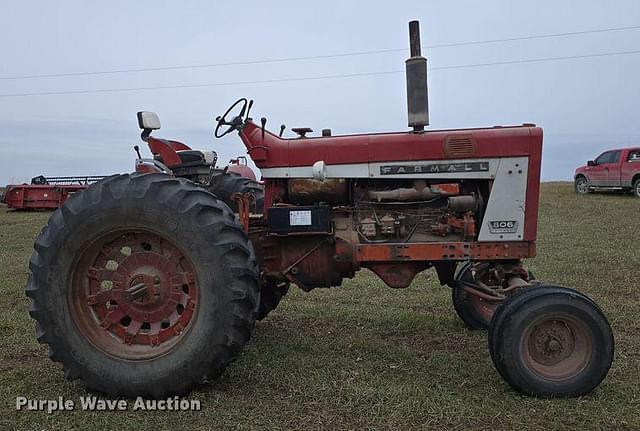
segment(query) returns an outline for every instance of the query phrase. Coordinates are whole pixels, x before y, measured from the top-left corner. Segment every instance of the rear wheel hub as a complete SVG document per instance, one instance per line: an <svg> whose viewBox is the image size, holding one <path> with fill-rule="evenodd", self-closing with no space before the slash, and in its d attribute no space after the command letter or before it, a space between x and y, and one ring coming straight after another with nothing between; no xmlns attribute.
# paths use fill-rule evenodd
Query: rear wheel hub
<svg viewBox="0 0 640 431"><path fill-rule="evenodd" d="M85 247L75 268L69 300L74 321L85 337L101 350L113 356L126 359L151 359L167 353L180 341L193 319L198 303L198 290L194 267L186 256L177 246L158 234L142 230L128 230L105 235L95 240Z"/></svg>

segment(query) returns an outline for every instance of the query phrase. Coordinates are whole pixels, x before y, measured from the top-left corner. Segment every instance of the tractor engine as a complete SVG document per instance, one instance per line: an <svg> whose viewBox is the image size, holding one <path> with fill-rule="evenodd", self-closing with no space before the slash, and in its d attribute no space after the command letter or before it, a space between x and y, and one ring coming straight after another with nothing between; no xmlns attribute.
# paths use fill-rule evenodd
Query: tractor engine
<svg viewBox="0 0 640 431"><path fill-rule="evenodd" d="M361 266L370 268L392 287L406 287L417 273L432 265L441 266L441 262L412 262L398 254L392 259L400 262L368 262L359 260L358 251L364 246L391 246L397 251L410 244L463 244L477 240L485 209L486 195L490 181L474 180L384 179L342 178L319 180L311 178L292 178L267 181L267 195L272 199L264 223L254 220L250 227L258 252L268 276L277 278L283 276L305 290L339 285L343 277L352 277Z"/></svg>
<svg viewBox="0 0 640 431"><path fill-rule="evenodd" d="M357 232L364 243L391 242L405 243L431 241L459 241L472 239L475 235L475 221L478 209L478 199L475 192L461 189L461 183L441 183L429 184L424 179L387 183L366 182L357 186L354 213Z"/></svg>
<svg viewBox="0 0 640 431"><path fill-rule="evenodd" d="M481 200L477 186L473 183L451 182L444 183L421 180L410 180L388 181L335 179L323 182L312 179L292 179L287 182L288 201L295 205L307 205L319 202L348 211L351 216L352 227L361 242L368 243L378 243L393 242L406 243L428 241L459 241L472 239L476 233L475 221L479 213Z"/></svg>
<svg viewBox="0 0 640 431"><path fill-rule="evenodd" d="M289 180L270 182L273 202L267 213L267 221L262 226L255 220L251 226L255 244L267 275L276 279L284 277L305 290L339 285L344 277L352 277L361 265L375 271L391 287L406 287L417 272L429 267L431 263L397 263L393 264L358 262L357 251L360 245L440 243L459 243L473 241L477 236L484 209L481 183L477 181L437 181L404 179L390 180L348 179L344 178L320 180L297 178Z"/></svg>

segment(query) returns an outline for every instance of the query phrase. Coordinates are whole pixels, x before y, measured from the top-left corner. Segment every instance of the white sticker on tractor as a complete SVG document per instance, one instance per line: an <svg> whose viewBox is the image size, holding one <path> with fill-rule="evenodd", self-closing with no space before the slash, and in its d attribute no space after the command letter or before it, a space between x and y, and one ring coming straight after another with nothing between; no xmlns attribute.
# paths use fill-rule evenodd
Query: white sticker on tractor
<svg viewBox="0 0 640 431"><path fill-rule="evenodd" d="M289 216L290 214L290 226L312 226L311 210L303 210L301 211L290 211Z"/></svg>

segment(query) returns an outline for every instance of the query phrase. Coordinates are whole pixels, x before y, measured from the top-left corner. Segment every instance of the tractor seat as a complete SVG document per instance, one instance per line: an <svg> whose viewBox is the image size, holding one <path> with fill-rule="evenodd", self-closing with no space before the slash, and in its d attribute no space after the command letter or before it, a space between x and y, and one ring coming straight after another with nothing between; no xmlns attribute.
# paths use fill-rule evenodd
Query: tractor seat
<svg viewBox="0 0 640 431"><path fill-rule="evenodd" d="M214 151L188 150L182 150L176 152L180 158L183 165L190 165L188 166L200 165L215 166L218 160L217 153Z"/></svg>
<svg viewBox="0 0 640 431"><path fill-rule="evenodd" d="M202 151L194 150L184 150L175 152L180 158L183 164L194 164L192 163L205 164L205 156Z"/></svg>
<svg viewBox="0 0 640 431"><path fill-rule="evenodd" d="M175 151L181 161L181 165L202 165L208 163L207 156L202 151L194 150L184 150L180 151ZM154 155L154 159L160 161L161 163L165 163L162 157L158 154Z"/></svg>
<svg viewBox="0 0 640 431"><path fill-rule="evenodd" d="M204 154L200 151L194 150L185 150L181 151L176 152L181 161L181 165L205 164L205 158ZM154 155L154 159L162 163L166 163L165 162L162 156L158 154Z"/></svg>

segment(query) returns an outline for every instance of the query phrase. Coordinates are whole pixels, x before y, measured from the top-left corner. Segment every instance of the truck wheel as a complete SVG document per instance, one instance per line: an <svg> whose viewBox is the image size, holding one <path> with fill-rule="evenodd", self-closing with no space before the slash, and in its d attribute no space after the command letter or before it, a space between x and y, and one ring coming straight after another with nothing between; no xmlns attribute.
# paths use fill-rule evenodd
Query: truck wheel
<svg viewBox="0 0 640 431"><path fill-rule="evenodd" d="M262 286L260 301L257 314L257 320L262 320L272 311L277 308L281 300L288 292L289 288L289 284L285 282L282 282L278 284L269 282Z"/></svg>
<svg viewBox="0 0 640 431"><path fill-rule="evenodd" d="M473 282L473 276L471 270L472 263L468 261L460 270L456 276L454 285L452 289L452 301L456 312L467 328L474 330L479 329L487 329L497 306L497 304L482 299L465 291L463 282Z"/></svg>
<svg viewBox="0 0 640 431"><path fill-rule="evenodd" d="M587 178L581 175L575 179L574 185L574 189L576 194L586 194L591 193L589 182Z"/></svg>
<svg viewBox="0 0 640 431"><path fill-rule="evenodd" d="M522 393L539 397L573 397L589 393L604 379L612 363L614 348L613 334L605 316L593 301L575 290L547 285L522 290L508 298L499 308L491 323L489 331L489 349L496 369L513 388Z"/></svg>
<svg viewBox="0 0 640 431"><path fill-rule="evenodd" d="M253 248L231 210L207 191L182 178L173 178L163 174L114 175L74 195L53 214L35 242L26 294L31 300L30 314L35 319L38 342L48 344L51 359L62 363L67 379L81 379L88 389L114 396L159 398L188 392L195 387L220 375L249 339L253 330L259 298L259 281Z"/></svg>
<svg viewBox="0 0 640 431"><path fill-rule="evenodd" d="M264 189L262 185L253 179L245 177L233 172L227 172L214 176L208 189L212 193L229 206L235 212L239 211L236 204L232 197L233 193L253 193L255 200L255 208L251 211L256 214L262 214L264 205Z"/></svg>
<svg viewBox="0 0 640 431"><path fill-rule="evenodd" d="M640 178L639 178L634 182L633 189L633 193L635 197L640 198Z"/></svg>

